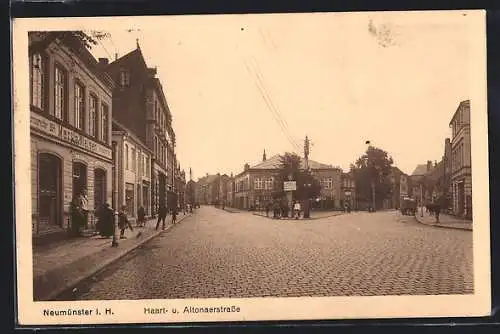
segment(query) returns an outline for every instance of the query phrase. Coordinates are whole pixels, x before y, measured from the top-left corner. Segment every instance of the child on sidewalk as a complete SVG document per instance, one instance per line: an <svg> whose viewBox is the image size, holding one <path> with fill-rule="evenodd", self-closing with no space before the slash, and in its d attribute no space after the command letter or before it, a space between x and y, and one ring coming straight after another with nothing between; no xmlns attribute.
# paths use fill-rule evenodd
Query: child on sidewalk
<svg viewBox="0 0 500 334"><path fill-rule="evenodd" d="M127 216L126 206L124 205L123 205L119 213L119 221L120 235L120 239L126 239L126 238L124 234L127 227L132 231L133 231L133 228Z"/></svg>

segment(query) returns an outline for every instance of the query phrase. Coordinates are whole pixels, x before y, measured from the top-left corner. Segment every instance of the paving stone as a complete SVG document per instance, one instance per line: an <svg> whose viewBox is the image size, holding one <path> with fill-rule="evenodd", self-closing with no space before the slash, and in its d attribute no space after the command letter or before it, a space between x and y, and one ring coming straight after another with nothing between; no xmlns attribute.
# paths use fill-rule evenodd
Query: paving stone
<svg viewBox="0 0 500 334"><path fill-rule="evenodd" d="M170 232L151 241L133 257L115 265L92 282L86 292L78 295L78 299L147 299L288 296L322 296L446 294L458 294L473 293L472 276L472 233L463 230L435 228L416 223L406 223L398 212L353 213L306 222L300 221L288 224L246 213L232 213L209 207L204 207Z"/></svg>

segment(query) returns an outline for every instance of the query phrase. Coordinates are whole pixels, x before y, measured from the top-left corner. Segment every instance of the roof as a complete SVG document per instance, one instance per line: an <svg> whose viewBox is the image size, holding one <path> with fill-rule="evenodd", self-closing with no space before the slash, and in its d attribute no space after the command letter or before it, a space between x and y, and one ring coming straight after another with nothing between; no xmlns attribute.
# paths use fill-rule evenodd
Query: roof
<svg viewBox="0 0 500 334"><path fill-rule="evenodd" d="M30 35L29 44L29 52L37 52L35 51L48 48L53 43L57 43L58 41L65 45L66 49L78 58L103 84L112 89L115 87L115 83L111 77L104 71L100 67L99 63L88 49L88 48L83 45L79 47L71 46L70 40L74 40L78 41L78 38L72 36L70 31L53 31L51 32L47 32L44 37L33 34Z"/></svg>
<svg viewBox="0 0 500 334"><path fill-rule="evenodd" d="M275 155L258 164L250 168L253 169L276 169L281 168L281 156L279 155ZM329 165L321 163L311 160L309 160L309 168L312 169L334 169L333 165ZM301 169L305 168L305 162L302 158L301 161Z"/></svg>
<svg viewBox="0 0 500 334"><path fill-rule="evenodd" d="M461 101L450 121L449 123L450 127L452 123L453 123L457 116L459 111L462 109L469 109L470 111L470 100L463 100L465 101Z"/></svg>
<svg viewBox="0 0 500 334"><path fill-rule="evenodd" d="M206 184L214 182L219 176L220 175L209 175L198 179L198 183L204 183Z"/></svg>
<svg viewBox="0 0 500 334"><path fill-rule="evenodd" d="M425 176L423 175L427 174L427 165L425 164L419 164L415 169L411 175L412 176Z"/></svg>
<svg viewBox="0 0 500 334"><path fill-rule="evenodd" d="M445 162L441 161L436 165L438 166L433 167L433 169L426 174L426 177L430 180L434 182L437 182L442 175L443 177L444 171L444 163Z"/></svg>

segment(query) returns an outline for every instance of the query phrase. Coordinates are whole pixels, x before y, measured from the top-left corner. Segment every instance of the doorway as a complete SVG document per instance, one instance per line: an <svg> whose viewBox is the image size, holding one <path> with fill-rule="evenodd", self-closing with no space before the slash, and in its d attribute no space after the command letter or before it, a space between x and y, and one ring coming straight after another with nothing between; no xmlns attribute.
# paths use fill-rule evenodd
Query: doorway
<svg viewBox="0 0 500 334"><path fill-rule="evenodd" d="M73 162L73 199L80 195L84 189L88 188L87 187L87 167L84 163L78 162Z"/></svg>
<svg viewBox="0 0 500 334"><path fill-rule="evenodd" d="M107 191L106 182L106 171L102 169L99 168L94 170L94 206L96 210L100 209L107 201L106 195Z"/></svg>
<svg viewBox="0 0 500 334"><path fill-rule="evenodd" d="M61 171L62 162L60 158L55 155L48 153L40 153L38 158L39 162L38 181L38 192L39 206L38 210L40 223L45 226L50 225L55 225L62 226L62 176Z"/></svg>

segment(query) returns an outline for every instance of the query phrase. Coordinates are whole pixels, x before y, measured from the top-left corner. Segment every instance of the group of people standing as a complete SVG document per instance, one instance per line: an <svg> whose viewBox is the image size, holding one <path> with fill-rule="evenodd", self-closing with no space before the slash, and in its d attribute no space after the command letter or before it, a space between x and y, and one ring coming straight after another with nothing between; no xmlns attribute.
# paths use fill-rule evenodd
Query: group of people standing
<svg viewBox="0 0 500 334"><path fill-rule="evenodd" d="M97 219L96 230L102 237L111 238L115 233L115 216L118 215L118 228L120 232L120 239L126 239L125 233L127 229L134 230L129 218L129 214L125 205L121 206L119 213L110 207L109 203L106 203L96 210L95 214ZM83 189L79 195L75 197L71 203L71 231L73 236L82 236L82 230L88 227L88 218L89 214L87 190ZM156 230L162 225L162 229L165 229L167 215L169 210L172 216L172 224L176 224L177 220L178 208L175 206L168 210L167 206L163 204L159 209ZM146 213L144 207L140 206L137 212L137 227L145 227L147 222L146 217ZM193 211L193 206L183 207L184 213Z"/></svg>
<svg viewBox="0 0 500 334"><path fill-rule="evenodd" d="M284 200L274 200L274 201L267 203L265 207L266 216L269 217L271 210L273 214L272 219L278 219L291 217L299 220L302 210L301 205L299 201L294 201L292 208L289 207L288 203Z"/></svg>

